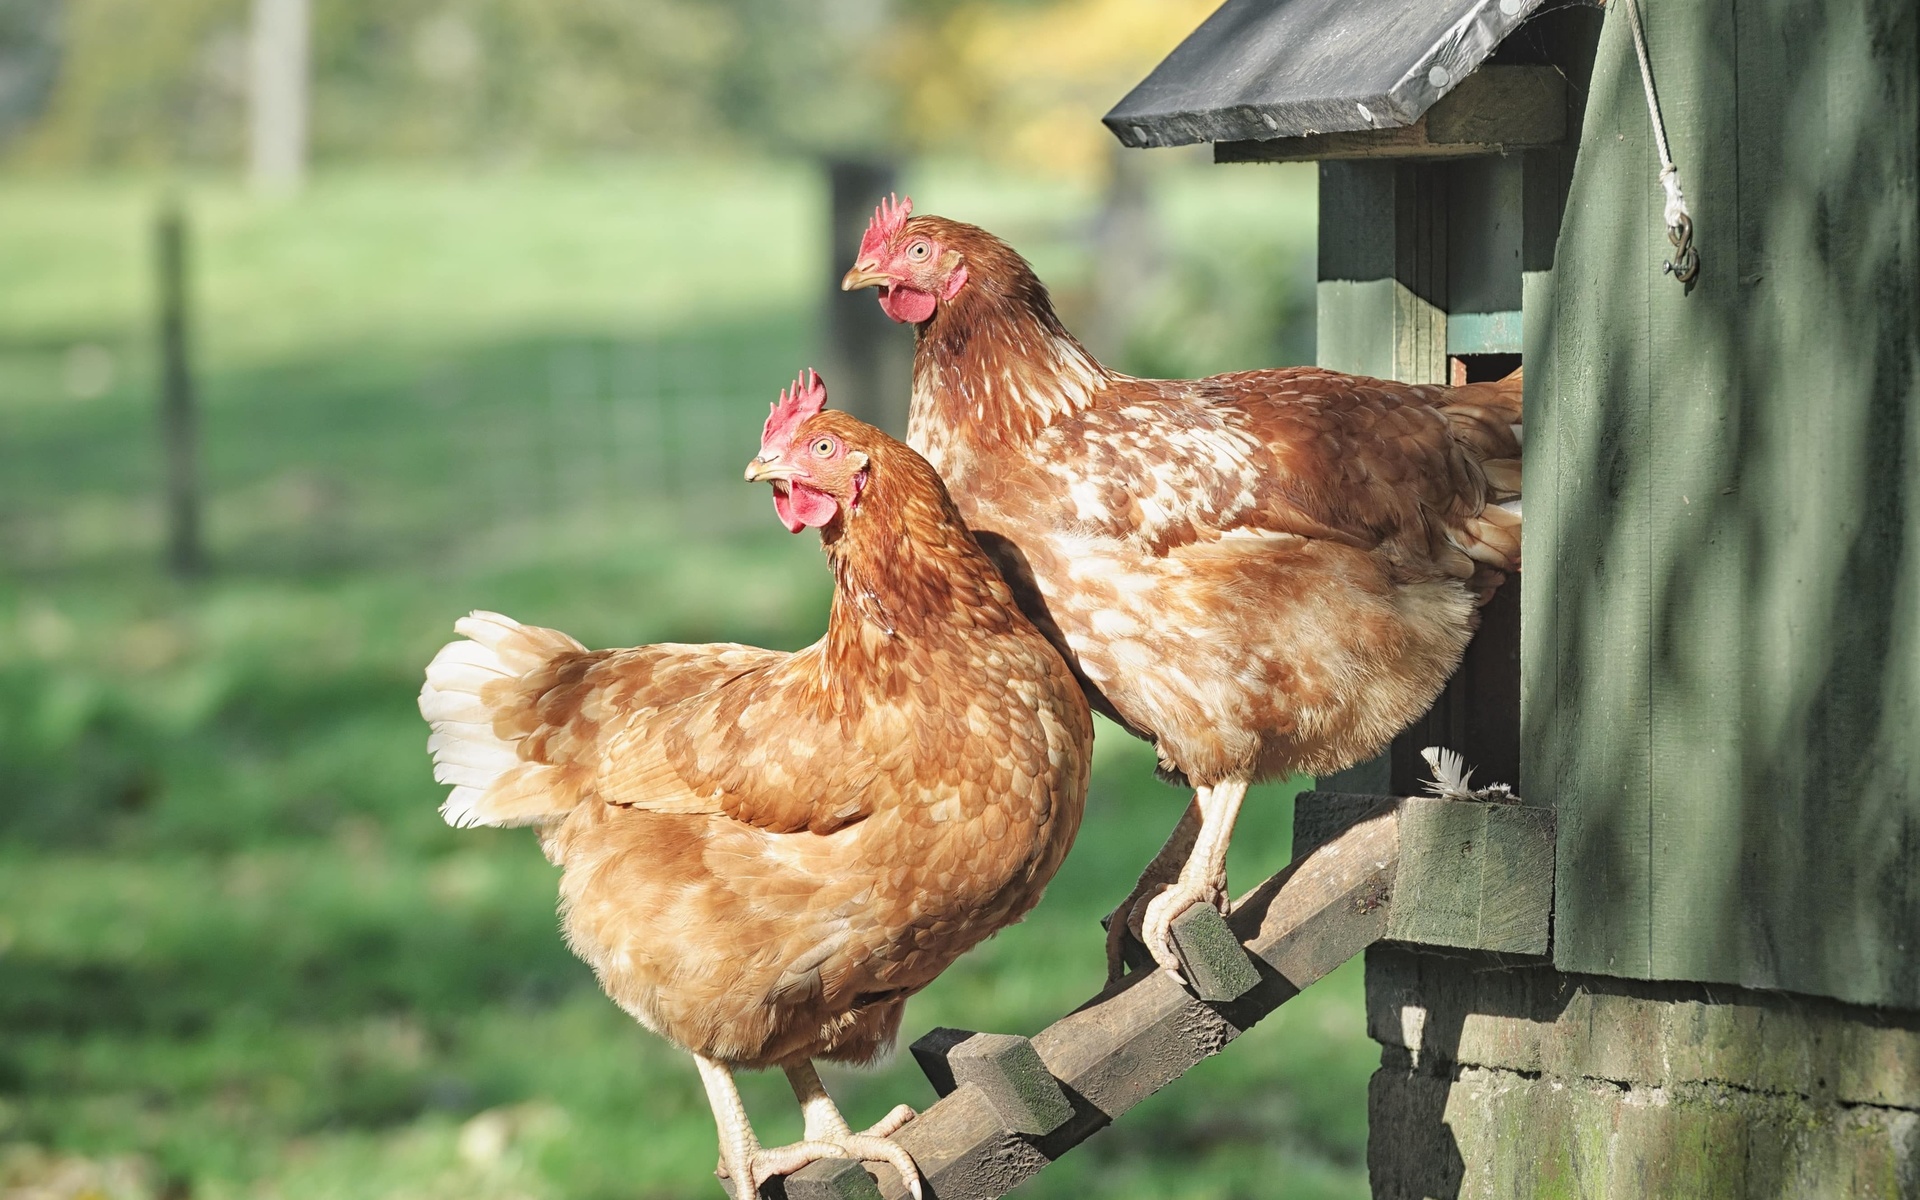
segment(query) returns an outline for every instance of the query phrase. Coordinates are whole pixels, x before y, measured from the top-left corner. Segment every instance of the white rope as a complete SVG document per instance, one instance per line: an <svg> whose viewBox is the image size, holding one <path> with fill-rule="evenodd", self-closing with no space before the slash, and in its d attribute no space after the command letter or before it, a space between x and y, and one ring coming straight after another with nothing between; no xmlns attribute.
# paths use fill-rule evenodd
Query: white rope
<svg viewBox="0 0 1920 1200"><path fill-rule="evenodd" d="M1659 179L1666 196L1663 217L1676 252L1675 260L1665 263L1665 269L1685 285L1698 275L1698 256L1692 245L1692 219L1671 154L1655 91L1639 6L1637 0L1626 0L1635 49L1642 78L1652 127L1661 164Z"/></svg>

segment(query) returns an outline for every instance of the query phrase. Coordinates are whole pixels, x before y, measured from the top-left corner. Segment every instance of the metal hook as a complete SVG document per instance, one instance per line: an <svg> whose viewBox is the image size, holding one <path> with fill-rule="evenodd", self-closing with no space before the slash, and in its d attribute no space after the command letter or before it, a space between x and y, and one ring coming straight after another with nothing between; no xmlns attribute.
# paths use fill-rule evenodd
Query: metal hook
<svg viewBox="0 0 1920 1200"><path fill-rule="evenodd" d="M1699 273L1699 257L1692 244L1693 229L1690 217L1682 212L1675 225L1669 226L1668 237L1676 251L1674 259L1664 262L1663 272L1671 274L1684 285L1692 283Z"/></svg>

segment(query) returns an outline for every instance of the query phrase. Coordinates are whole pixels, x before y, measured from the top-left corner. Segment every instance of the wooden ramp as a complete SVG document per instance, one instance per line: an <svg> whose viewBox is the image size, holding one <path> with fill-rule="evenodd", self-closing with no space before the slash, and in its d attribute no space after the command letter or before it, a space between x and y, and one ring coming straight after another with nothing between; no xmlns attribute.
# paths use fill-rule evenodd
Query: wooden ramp
<svg viewBox="0 0 1920 1200"><path fill-rule="evenodd" d="M1191 989L1160 971L1131 974L1032 1038L937 1029L914 1044L912 1051L942 1097L895 1136L920 1166L930 1199L979 1200L1003 1196L1348 959L1382 939L1535 955L1548 950L1554 846L1552 811L1509 804L1356 796L1314 792L1296 801L1294 863L1241 898L1230 918L1202 908L1185 914L1174 928ZM765 1186L762 1195L793 1200L897 1200L909 1194L894 1170L831 1159Z"/></svg>

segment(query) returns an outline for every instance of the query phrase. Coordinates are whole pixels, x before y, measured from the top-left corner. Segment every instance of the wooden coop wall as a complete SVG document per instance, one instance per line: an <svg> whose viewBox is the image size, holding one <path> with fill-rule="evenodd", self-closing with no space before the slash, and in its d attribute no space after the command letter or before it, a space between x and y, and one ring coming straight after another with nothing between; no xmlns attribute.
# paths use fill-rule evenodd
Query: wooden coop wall
<svg viewBox="0 0 1920 1200"><path fill-rule="evenodd" d="M1559 817L1554 964L1562 971L1640 979L1721 982L1909 1009L1920 1008L1920 378L1920 11L1910 0L1698 0L1642 5L1659 95L1697 229L1701 273L1690 294L1659 270L1666 253L1655 150L1624 7L1607 6L1557 248L1526 298L1527 423L1522 772L1529 801L1552 803Z"/></svg>

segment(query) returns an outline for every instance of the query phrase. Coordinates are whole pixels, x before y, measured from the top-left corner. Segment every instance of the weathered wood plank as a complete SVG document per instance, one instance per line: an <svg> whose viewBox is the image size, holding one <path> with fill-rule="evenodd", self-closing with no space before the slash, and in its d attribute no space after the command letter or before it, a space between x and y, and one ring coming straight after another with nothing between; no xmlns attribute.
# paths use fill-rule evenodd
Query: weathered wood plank
<svg viewBox="0 0 1920 1200"><path fill-rule="evenodd" d="M1609 9L1593 70L1577 158L1549 287L1527 291L1527 527L1522 535L1530 582L1523 595L1523 630L1550 631L1550 640L1523 657L1524 731L1521 771L1528 799L1555 807L1559 820L1554 953L1560 969L1645 977L1651 966L1647 923L1653 866L1649 754L1651 635L1650 483L1642 450L1651 438L1652 375L1646 349L1648 289L1676 285L1659 275L1655 247L1659 218L1645 103L1625 19ZM1543 545L1536 519L1552 531Z"/></svg>
<svg viewBox="0 0 1920 1200"><path fill-rule="evenodd" d="M1325 161L1345 159L1441 159L1491 156L1556 144L1566 137L1566 94L1564 77L1550 66L1484 66L1469 76L1412 124L1398 127L1315 134L1297 137L1215 142L1214 152L1217 163Z"/></svg>
<svg viewBox="0 0 1920 1200"><path fill-rule="evenodd" d="M1042 1135L1057 1129L1071 1117L1073 1108L1027 1038L1004 1034L974 1033L938 1028L914 1043L912 1051L938 1093L943 1096L968 1083L978 1087L996 1111L1004 1128L1023 1134Z"/></svg>
<svg viewBox="0 0 1920 1200"><path fill-rule="evenodd" d="M1384 936L1388 939L1442 947L1470 948L1519 955L1544 955L1549 947L1553 879L1554 817L1550 810L1515 804L1482 804L1421 797L1402 800L1312 791L1295 798L1295 845L1318 846L1372 815L1392 808L1399 812L1399 861L1393 886L1393 910Z"/></svg>
<svg viewBox="0 0 1920 1200"><path fill-rule="evenodd" d="M1508 311L1487 312L1449 313L1447 321L1447 349L1450 357L1498 354L1520 354L1524 348L1523 313L1517 308Z"/></svg>
<svg viewBox="0 0 1920 1200"><path fill-rule="evenodd" d="M1487 815L1484 806L1454 802L1407 800L1401 810L1401 857L1396 878L1394 910L1387 937L1397 940L1455 947L1473 939L1478 930L1481 901L1481 862L1486 846Z"/></svg>
<svg viewBox="0 0 1920 1200"><path fill-rule="evenodd" d="M1751 670L1766 668L1750 659L1746 623L1727 616L1740 611L1755 545L1740 523L1741 409L1748 402L1725 337L1724 316L1742 303L1737 277L1740 156L1746 152L1770 158L1776 150L1755 145L1749 152L1715 131L1735 128L1737 53L1715 53L1680 70L1672 51L1689 43L1734 48L1738 32L1733 0L1699 0L1682 23L1654 14L1647 34L1668 48L1656 77L1674 154L1685 158L1684 178L1699 237L1700 275L1686 289L1657 274L1661 253L1672 253L1653 216L1651 258L1638 272L1651 282L1645 332L1653 398L1648 440L1638 449L1649 479L1650 610L1653 616L1647 739L1652 797L1648 975L1653 978L1741 980L1745 950L1738 911L1741 838L1733 836L1749 798L1736 763L1742 750L1742 695ZM1770 66L1815 48L1798 38L1781 45ZM1764 78L1755 80L1762 104L1777 105L1781 98ZM1765 802L1783 807L1795 803L1791 791L1767 796ZM1817 46L1820 22L1805 29ZM1822 457L1815 442L1796 449ZM1816 362L1827 357L1821 348L1807 348Z"/></svg>
<svg viewBox="0 0 1920 1200"><path fill-rule="evenodd" d="M1911 4L1867 2L1807 13L1753 0L1722 0L1689 21L1648 31L1675 46L1728 45L1732 53L1673 73L1685 131L1674 135L1704 179L1688 179L1704 270L1677 323L1655 293L1655 352L1675 365L1656 377L1669 394L1690 397L1686 411L1667 401L1653 456L1663 527L1658 531L1653 735L1657 882L1649 920L1656 977L1722 980L1883 1005L1920 1007L1920 972L1910 931L1920 927L1920 754L1912 734L1920 704L1920 659L1913 632L1920 617L1920 498L1911 482L1919 440L1920 166L1912 130L1920 124L1920 20ZM1830 482L1812 490L1778 485L1785 472Z"/></svg>
<svg viewBox="0 0 1920 1200"><path fill-rule="evenodd" d="M1461 81L1455 90L1436 103L1423 118L1435 144L1475 144L1499 147L1506 151L1558 144L1565 138L1567 93L1565 76L1556 67L1541 65L1485 65Z"/></svg>
<svg viewBox="0 0 1920 1200"><path fill-rule="evenodd" d="M1316 362L1334 369L1415 383L1446 382L1447 231L1445 178L1439 167L1381 162L1335 162L1323 164L1320 173L1321 226L1318 268Z"/></svg>
<svg viewBox="0 0 1920 1200"><path fill-rule="evenodd" d="M1448 271L1449 353L1517 353L1521 350L1523 253L1527 214L1524 201L1527 160L1522 154L1498 157L1450 164L1447 171L1448 207L1447 267ZM1476 345L1468 345L1466 335L1471 325L1479 325ZM1490 344L1498 336L1501 344Z"/></svg>
<svg viewBox="0 0 1920 1200"><path fill-rule="evenodd" d="M1400 798L1379 794L1358 794L1323 788L1298 794L1295 799L1292 836L1295 859L1300 859L1360 824L1395 811L1401 802Z"/></svg>
<svg viewBox="0 0 1920 1200"><path fill-rule="evenodd" d="M937 1095L943 1097L957 1089L958 1084L947 1057L954 1048L975 1035L975 1031L943 1027L936 1027L913 1042L908 1049Z"/></svg>
<svg viewBox="0 0 1920 1200"><path fill-rule="evenodd" d="M1551 810L1515 804L1489 811L1481 867L1480 902L1474 948L1512 954L1545 955L1550 948L1554 878L1555 818Z"/></svg>
<svg viewBox="0 0 1920 1200"><path fill-rule="evenodd" d="M816 1164L803 1178L797 1175L781 1181L771 1181L763 1187L763 1194L783 1197L787 1200L879 1200L882 1194L877 1179L858 1163L845 1159L836 1159Z"/></svg>

